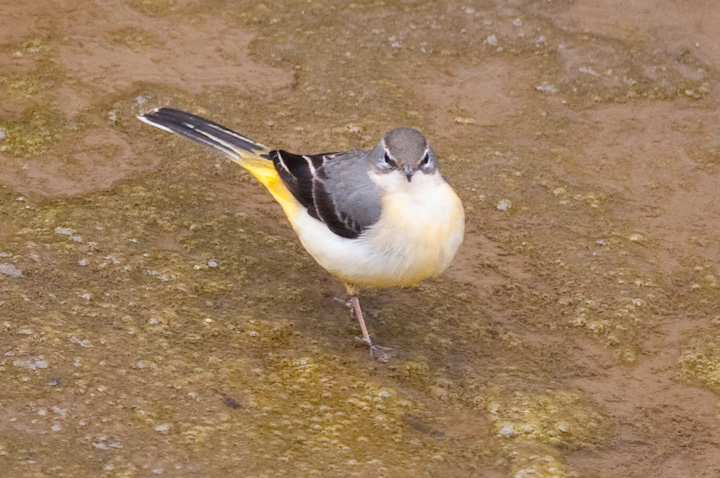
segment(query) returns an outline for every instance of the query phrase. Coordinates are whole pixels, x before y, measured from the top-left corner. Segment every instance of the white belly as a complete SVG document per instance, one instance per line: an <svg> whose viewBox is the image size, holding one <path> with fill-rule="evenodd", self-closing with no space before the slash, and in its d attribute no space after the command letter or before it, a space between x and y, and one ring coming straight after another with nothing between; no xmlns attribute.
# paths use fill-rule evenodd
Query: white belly
<svg viewBox="0 0 720 478"><path fill-rule="evenodd" d="M463 239L464 231L464 213L460 200L449 185L442 180L426 184L416 184L407 191L386 195L383 199L383 211L380 220L355 239L342 238L333 233L321 222L313 218L303 210L293 220L293 225L304 247L321 266L347 283L368 287L383 287L406 286L440 274L448 267Z"/></svg>

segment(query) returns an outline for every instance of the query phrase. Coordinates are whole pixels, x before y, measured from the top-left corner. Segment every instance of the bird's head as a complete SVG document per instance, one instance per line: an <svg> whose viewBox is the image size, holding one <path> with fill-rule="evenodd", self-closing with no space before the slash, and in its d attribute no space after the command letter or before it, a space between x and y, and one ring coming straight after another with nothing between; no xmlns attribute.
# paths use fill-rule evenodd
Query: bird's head
<svg viewBox="0 0 720 478"><path fill-rule="evenodd" d="M400 176L410 184L417 173L425 175L436 175L438 170L437 159L434 152L420 132L412 128L403 127L392 130L385 135L371 153L372 168L378 176L387 175Z"/></svg>

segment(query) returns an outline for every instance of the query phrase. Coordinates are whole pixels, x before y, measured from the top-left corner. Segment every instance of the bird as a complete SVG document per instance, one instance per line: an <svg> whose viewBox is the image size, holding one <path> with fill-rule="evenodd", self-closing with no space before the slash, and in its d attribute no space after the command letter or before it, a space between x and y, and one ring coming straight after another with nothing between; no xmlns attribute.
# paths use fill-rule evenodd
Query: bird
<svg viewBox="0 0 720 478"><path fill-rule="evenodd" d="M410 286L425 279L438 276L449 266L464 238L465 222L464 208L458 195L440 173L436 155L421 132L408 126L392 129L371 149L303 155L269 148L217 123L178 109L162 107L137 116L141 121L217 150L245 169L263 185L281 207L304 248L321 267L342 281L349 296L349 303L358 321L363 336L357 338L369 347L372 358L387 359L390 349L375 344L369 334L359 300L360 288L382 288Z"/></svg>

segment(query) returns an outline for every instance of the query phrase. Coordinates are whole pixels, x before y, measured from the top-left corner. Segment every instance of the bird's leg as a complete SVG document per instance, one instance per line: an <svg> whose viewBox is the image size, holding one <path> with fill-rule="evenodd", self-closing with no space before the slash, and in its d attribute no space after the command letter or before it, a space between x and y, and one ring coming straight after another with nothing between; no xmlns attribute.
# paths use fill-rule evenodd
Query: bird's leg
<svg viewBox="0 0 720 478"><path fill-rule="evenodd" d="M359 302L358 289L356 286L349 284L345 284L347 291L350 296L350 302L357 318L362 332L362 338L357 337L357 339L369 346L371 356L376 358L381 361L386 361L389 357L389 353L392 349L375 345L373 343L366 326L362 310Z"/></svg>
<svg viewBox="0 0 720 478"><path fill-rule="evenodd" d="M372 349L373 344L368 332L360 305L358 295L350 295L350 300L356 316L359 322L363 337L362 336L362 341L369 345Z"/></svg>

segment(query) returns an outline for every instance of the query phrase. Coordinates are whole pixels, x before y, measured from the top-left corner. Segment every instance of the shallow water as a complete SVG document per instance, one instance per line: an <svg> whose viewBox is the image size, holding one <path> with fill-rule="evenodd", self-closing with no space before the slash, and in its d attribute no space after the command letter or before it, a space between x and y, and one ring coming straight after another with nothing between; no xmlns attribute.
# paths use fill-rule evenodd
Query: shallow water
<svg viewBox="0 0 720 478"><path fill-rule="evenodd" d="M718 475L720 369L718 275L720 236L718 84L720 12L711 1L694 2L692 9L664 0L647 7L610 0L598 2L208 2L163 0L43 2L3 7L0 28L0 461L5 477L279 476L592 477ZM266 144L303 153L370 147L389 129L404 124L422 129L438 153L443 171L465 203L467 238L451 269L441 278L406 289L363 291L363 302L374 337L395 352L387 364L375 361L352 338L360 332L342 301L343 288L306 255L271 198L239 168L211 152L138 122L134 115L167 104L212 118Z"/></svg>

